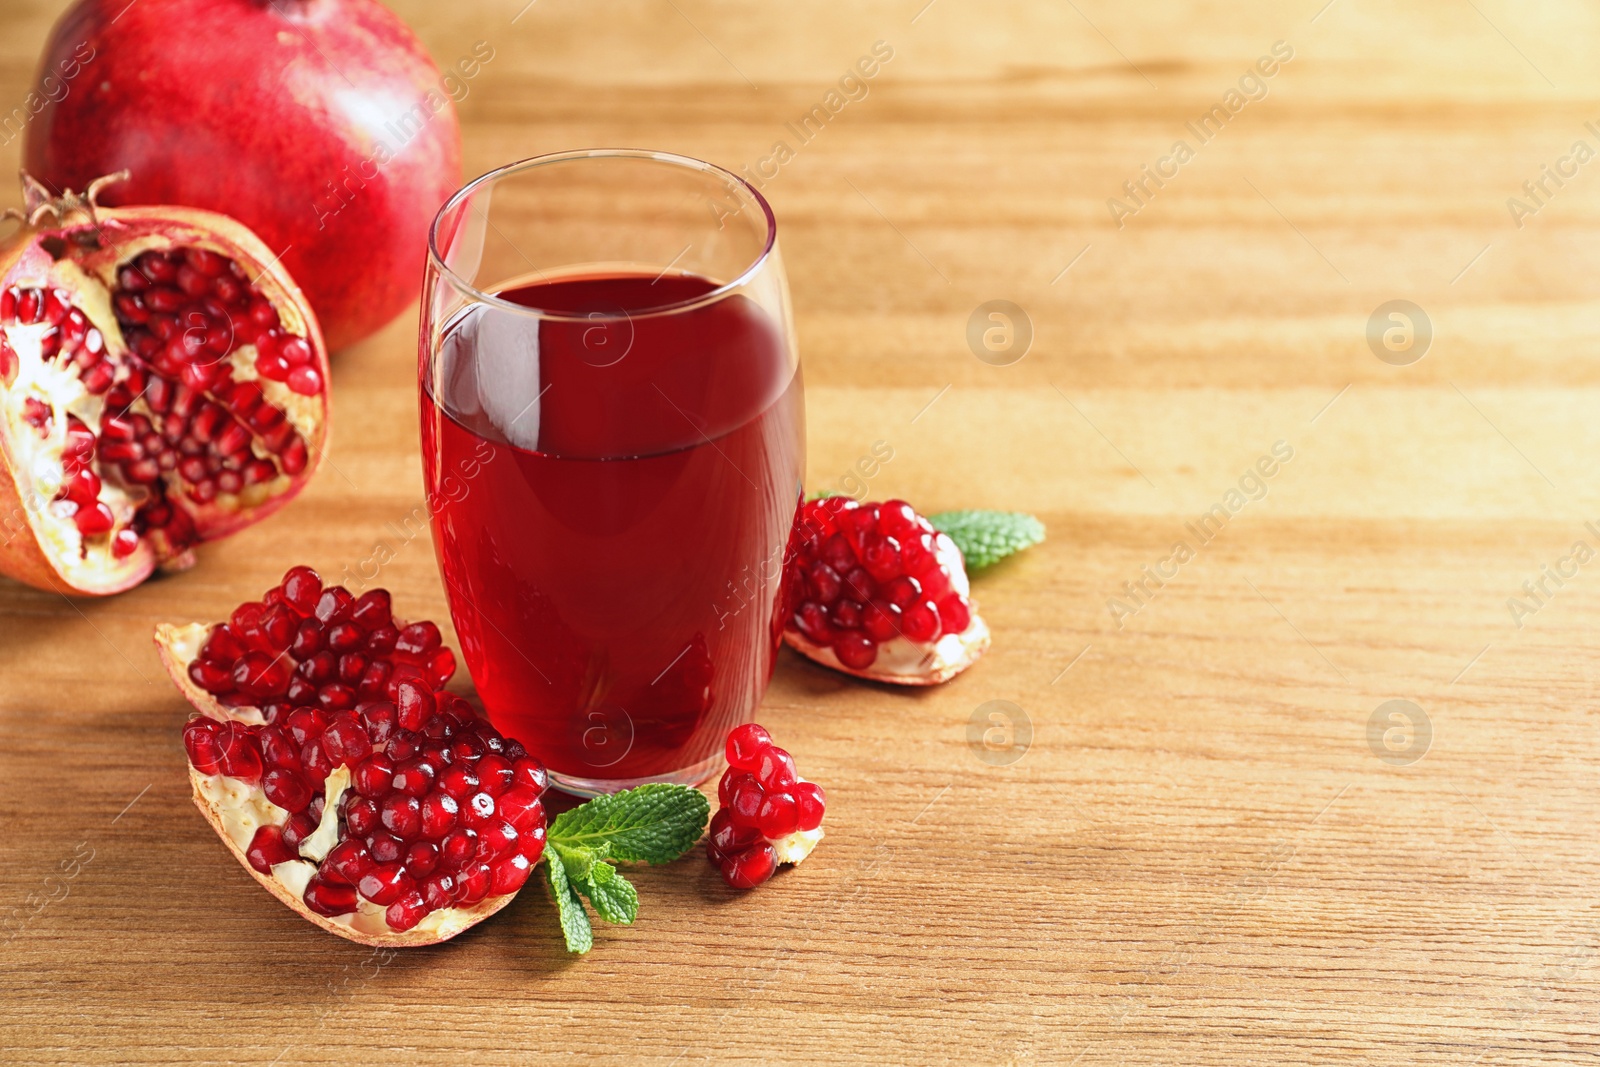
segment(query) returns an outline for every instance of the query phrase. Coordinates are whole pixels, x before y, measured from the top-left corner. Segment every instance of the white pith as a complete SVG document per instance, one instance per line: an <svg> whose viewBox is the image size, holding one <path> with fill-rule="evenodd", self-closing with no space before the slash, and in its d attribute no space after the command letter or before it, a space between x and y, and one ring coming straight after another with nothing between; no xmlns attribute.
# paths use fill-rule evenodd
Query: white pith
<svg viewBox="0 0 1600 1067"><path fill-rule="evenodd" d="M261 825L284 825L290 813L270 802L260 786L222 775L201 775L191 769L197 795L210 807L224 833L242 855ZM447 940L476 923L486 913L497 909L504 898L490 895L472 906L433 910L407 931L395 931L387 922L384 908L358 896L357 911L339 916L317 916L321 920L365 935L402 937L411 940ZM337 841L338 799L350 782L349 770L342 765L331 772L325 784L325 806L319 829L302 841L299 851L306 858L272 865L270 876L250 868L258 878L269 878L303 903L303 894L320 861ZM158 637L177 661L186 664L197 658L212 626L198 623L181 626L163 626ZM266 722L257 707L219 707L208 714L255 726Z"/></svg>
<svg viewBox="0 0 1600 1067"><path fill-rule="evenodd" d="M73 587L93 586L109 575L147 565L151 549L143 544L125 559L115 560L110 552L114 533L126 526L149 493L142 488L122 487L115 478L105 478L99 498L114 513L114 527L106 534L85 540L70 516L61 515L53 506L65 479L62 456L67 434L67 414L74 415L97 434L105 404L104 395L94 396L83 387L73 363L60 357L46 361L41 354L42 337L52 328L47 321L31 325L13 324L2 327L19 361L15 380L8 386L0 386L0 406L21 502L45 552ZM107 291L71 260L55 261L44 278L13 277L7 284L23 289L65 288L74 293L74 303L105 339L105 359L120 359L124 349ZM37 399L51 409L51 422L45 436L24 418L27 399Z"/></svg>
<svg viewBox="0 0 1600 1067"><path fill-rule="evenodd" d="M104 585L108 578L148 568L154 550L145 538L126 558L116 559L110 551L113 539L153 495L147 487L121 481L120 465L93 460L91 465L103 482L99 500L110 508L115 520L108 533L85 539L55 499L63 484L62 450L66 440L66 414L76 415L98 438L107 392L94 396L84 389L73 361L61 355L47 361L41 357L41 338L52 326L44 321L32 325L12 324L2 328L18 358L17 378L8 386L0 383L0 409L20 498L43 551L74 589ZM7 287L44 290L63 289L105 341L105 358L118 367L113 387L127 378L127 347L111 304L118 269L146 251L199 247L240 263L238 251L188 235L180 241L149 233L117 244L117 258L90 273L69 257L53 261L43 277L19 273L4 280ZM243 345L226 357L235 381L259 380L264 398L279 409L311 450L317 447L323 397L298 395L284 383L258 378L255 345ZM185 483L175 470L161 472L170 503L192 515L253 509L290 488L294 479L280 470L271 480L241 487L238 493L219 492L210 503L199 506L185 496ZM263 296L272 301L284 330L296 336L307 337L307 325L294 302L281 299L258 283ZM25 401L32 396L51 408L51 424L45 436L24 419ZM247 423L252 456L280 463ZM139 396L129 410L150 418L159 427L162 418Z"/></svg>

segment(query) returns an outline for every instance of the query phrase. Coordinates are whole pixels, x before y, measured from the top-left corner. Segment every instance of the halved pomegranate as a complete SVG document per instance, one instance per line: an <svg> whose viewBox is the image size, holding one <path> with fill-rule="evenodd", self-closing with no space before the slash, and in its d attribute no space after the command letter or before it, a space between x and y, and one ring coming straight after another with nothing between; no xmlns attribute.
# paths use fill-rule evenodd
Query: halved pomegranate
<svg viewBox="0 0 1600 1067"><path fill-rule="evenodd" d="M975 662L990 645L990 632L969 598L969 584L960 548L903 500L862 504L846 497L829 497L805 503L797 520L793 552L786 569L786 598L791 610L784 633L785 642L805 656L842 672L877 681L905 685L931 685L944 682Z"/></svg>
<svg viewBox="0 0 1600 1067"><path fill-rule="evenodd" d="M312 475L325 447L329 419L327 357L317 323L300 291L269 250L243 226L223 215L183 208L98 209L94 197L115 176L95 182L82 197L68 191L59 198L25 175L23 225L0 245L0 499L0 572L41 588L91 596L120 592L146 579L156 567L181 568L192 563L192 547L257 521L290 500Z"/></svg>
<svg viewBox="0 0 1600 1067"><path fill-rule="evenodd" d="M404 947L445 941L502 909L523 886L543 853L547 828L541 798L548 782L544 767L516 741L504 738L462 698L442 691L456 663L433 622L402 623L391 617L389 593L378 588L356 597L342 587L325 588L310 567L295 567L261 601L244 604L223 624L156 627L156 642L171 677L198 710L183 729L195 802L230 851L282 902L321 928L362 944Z"/></svg>

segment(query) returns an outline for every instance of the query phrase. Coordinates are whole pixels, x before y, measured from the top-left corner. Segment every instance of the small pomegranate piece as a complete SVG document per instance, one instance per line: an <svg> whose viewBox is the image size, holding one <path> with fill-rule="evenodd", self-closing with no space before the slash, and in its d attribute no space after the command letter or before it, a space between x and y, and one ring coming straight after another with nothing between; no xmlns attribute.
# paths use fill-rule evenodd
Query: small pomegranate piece
<svg viewBox="0 0 1600 1067"><path fill-rule="evenodd" d="M168 672L201 713L185 725L183 735L197 805L238 858L282 901L325 929L368 945L425 945L447 939L497 911L524 885L544 850L546 821L541 799L548 775L520 743L503 737L464 700L443 690L455 663L433 623L400 623L390 616L388 593L378 590L357 599L340 587L324 588L315 571L297 566L259 601L240 605L223 624L157 627L157 643ZM364 688L350 707L329 708L327 693L342 685L320 667L326 645L338 643L370 648L373 636L397 630L410 637L370 656L388 667L385 682ZM281 677L266 668L282 664Z"/></svg>
<svg viewBox="0 0 1600 1067"><path fill-rule="evenodd" d="M959 547L904 501L862 504L842 496L806 502L798 515L785 576L785 599L790 608L783 636L790 647L817 662L852 675L901 685L930 685L944 682L975 662L990 645L990 631L972 605L964 562Z"/></svg>
<svg viewBox="0 0 1600 1067"><path fill-rule="evenodd" d="M710 822L707 855L731 888L749 889L770 879L779 864L798 864L805 859L824 835L820 825L825 812L825 794L821 787L798 777L791 755L774 744L767 730L755 723L738 726L728 736L724 750L729 766L718 785L719 808Z"/></svg>
<svg viewBox="0 0 1600 1067"><path fill-rule="evenodd" d="M93 182L83 197L70 192L57 197L25 175L25 224L0 244L0 510L19 527L0 541L0 572L43 589L86 595L109 595L139 584L157 568L180 569L192 563L195 544L229 535L279 509L310 480L327 434L326 353L317 323L298 288L261 241L231 218L186 208L150 207L100 210L94 198L109 179ZM273 375L263 352L290 339L304 346L322 379L310 392Z"/></svg>

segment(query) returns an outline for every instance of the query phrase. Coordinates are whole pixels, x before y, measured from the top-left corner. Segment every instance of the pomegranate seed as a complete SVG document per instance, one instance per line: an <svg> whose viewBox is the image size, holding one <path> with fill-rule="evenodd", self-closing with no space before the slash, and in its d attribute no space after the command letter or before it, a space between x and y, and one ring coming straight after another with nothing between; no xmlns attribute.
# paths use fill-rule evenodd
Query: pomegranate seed
<svg viewBox="0 0 1600 1067"><path fill-rule="evenodd" d="M480 840L480 851L487 849L488 853L497 855L506 851L514 846L519 836L515 826L501 818L486 820L478 829Z"/></svg>
<svg viewBox="0 0 1600 1067"><path fill-rule="evenodd" d="M410 682L401 682L396 691L395 701L399 717L398 721L401 728L414 731L421 729L425 721L436 713L437 705L433 694L425 689Z"/></svg>
<svg viewBox="0 0 1600 1067"><path fill-rule="evenodd" d="M410 797L421 798L431 790L436 771L433 765L425 760L417 760L397 768L392 780L393 789Z"/></svg>
<svg viewBox="0 0 1600 1067"><path fill-rule="evenodd" d="M405 856L405 842L386 830L375 830L367 839L373 854L373 859L380 864L394 864Z"/></svg>
<svg viewBox="0 0 1600 1067"><path fill-rule="evenodd" d="M220 765L221 773L240 780L254 783L261 779L263 768L261 756L255 737L254 728L237 722L229 721L219 724L215 732L215 737L222 750Z"/></svg>
<svg viewBox="0 0 1600 1067"><path fill-rule="evenodd" d="M489 893L497 896L518 891L527 881L532 871L532 863L529 858L519 853L512 853L493 864Z"/></svg>
<svg viewBox="0 0 1600 1067"><path fill-rule="evenodd" d="M745 770L753 771L758 766L762 753L773 745L768 732L758 724L748 723L735 728L729 735L725 743L725 756L731 766Z"/></svg>
<svg viewBox="0 0 1600 1067"><path fill-rule="evenodd" d="M901 628L906 638L912 641L923 643L934 641L940 635L940 618L937 608L932 602L925 601L912 605L903 612L901 620Z"/></svg>
<svg viewBox="0 0 1600 1067"><path fill-rule="evenodd" d="M322 876L330 882L354 886L374 867L374 861L364 843L356 838L347 838L334 845L322 863L320 869Z"/></svg>
<svg viewBox="0 0 1600 1067"><path fill-rule="evenodd" d="M269 656L264 653L252 652L241 658L232 670L235 688L249 696L266 697L282 694L288 686L288 670L279 658Z"/></svg>
<svg viewBox="0 0 1600 1067"><path fill-rule="evenodd" d="M521 833L526 834L531 832L535 826L544 826L545 818L539 791L523 786L517 786L496 800L497 813Z"/></svg>
<svg viewBox="0 0 1600 1067"><path fill-rule="evenodd" d="M303 899L309 909L320 915L331 917L351 913L357 909L357 893L353 887L334 884L313 876L303 895Z"/></svg>
<svg viewBox="0 0 1600 1067"><path fill-rule="evenodd" d="M271 802L290 812L299 812L308 807L312 798L312 790L299 775L289 770L275 769L267 772L262 782L262 790Z"/></svg>
<svg viewBox="0 0 1600 1067"><path fill-rule="evenodd" d="M286 721L290 736L296 744L302 745L321 736L328 726L328 719L319 709L303 707L294 711Z"/></svg>
<svg viewBox="0 0 1600 1067"><path fill-rule="evenodd" d="M334 762L321 737L307 741L301 750L301 758L306 774L318 781L324 780L334 767Z"/></svg>
<svg viewBox="0 0 1600 1067"><path fill-rule="evenodd" d="M280 462L284 473L294 476L303 472L307 466L308 456L306 442L296 433L284 447L280 455Z"/></svg>
<svg viewBox="0 0 1600 1067"><path fill-rule="evenodd" d="M727 808L738 820L750 824L754 824L765 796L763 788L752 776L739 781L732 787Z"/></svg>
<svg viewBox="0 0 1600 1067"><path fill-rule="evenodd" d="M413 758L419 750L415 734L402 729L391 737L385 748L386 753L392 760L403 761Z"/></svg>
<svg viewBox="0 0 1600 1067"><path fill-rule="evenodd" d="M327 645L333 653L345 653L360 647L364 643L365 635L359 626L353 622L339 622L330 627L327 632Z"/></svg>
<svg viewBox="0 0 1600 1067"><path fill-rule="evenodd" d="M367 836L379 828L379 809L377 803L370 799L357 797L350 800L345 806L345 819L350 833L359 836Z"/></svg>
<svg viewBox="0 0 1600 1067"><path fill-rule="evenodd" d="M763 835L770 839L780 839L794 833L798 828L798 807L794 796L786 792L766 794L757 813L756 824Z"/></svg>
<svg viewBox="0 0 1600 1067"><path fill-rule="evenodd" d="M356 709L364 716L369 737L375 746L385 744L393 733L397 722L397 713L394 705L386 702L370 702Z"/></svg>
<svg viewBox="0 0 1600 1067"><path fill-rule="evenodd" d="M430 910L438 910L452 905L455 887L455 880L451 874L437 873L425 881L422 890L425 902Z"/></svg>
<svg viewBox="0 0 1600 1067"><path fill-rule="evenodd" d="M439 851L438 846L427 842L417 842L408 847L405 854L404 865L406 872L415 879L422 879L434 872L439 860Z"/></svg>
<svg viewBox="0 0 1600 1067"><path fill-rule="evenodd" d="M298 365L288 371L286 382L290 389L299 394L309 396L317 395L322 391L323 385L321 374L314 365Z"/></svg>
<svg viewBox="0 0 1600 1067"><path fill-rule="evenodd" d="M729 856L722 868L724 879L730 887L738 889L754 888L771 878L776 868L776 854L771 845L765 841Z"/></svg>
<svg viewBox="0 0 1600 1067"><path fill-rule="evenodd" d="M446 868L453 871L459 870L476 855L478 847L478 834L470 828L460 827L449 832L441 842L441 855Z"/></svg>
<svg viewBox="0 0 1600 1067"><path fill-rule="evenodd" d="M360 795L374 799L381 799L390 792L393 773L393 763L383 753L376 753L357 765L352 776L352 785Z"/></svg>
<svg viewBox="0 0 1600 1067"><path fill-rule="evenodd" d="M866 606L863 612L863 628L867 636L876 644L883 644L902 634L901 610L888 602L874 602Z"/></svg>
<svg viewBox="0 0 1600 1067"><path fill-rule="evenodd" d="M369 591L356 600L351 609L351 619L365 631L370 633L381 628L387 628L392 620L390 595L386 589L375 589Z"/></svg>
<svg viewBox="0 0 1600 1067"><path fill-rule="evenodd" d="M965 596L951 593L938 602L938 612L943 631L950 633L964 633L971 622L970 606Z"/></svg>
<svg viewBox="0 0 1600 1067"><path fill-rule="evenodd" d="M430 910L421 892L415 888L411 888L385 910L385 920L391 929L404 932L415 926Z"/></svg>
<svg viewBox="0 0 1600 1067"><path fill-rule="evenodd" d="M864 635L848 631L837 638L833 646L833 651L843 665L853 670L864 670L876 660L877 646Z"/></svg>
<svg viewBox="0 0 1600 1067"><path fill-rule="evenodd" d="M464 799L479 788L480 782L476 774L467 766L459 763L447 768L439 778L438 785L441 791L458 800Z"/></svg>
<svg viewBox="0 0 1600 1067"><path fill-rule="evenodd" d="M420 809L422 835L431 840L438 840L443 838L453 830L456 824L459 809L458 800L447 792L437 791L427 795L421 802Z"/></svg>
<svg viewBox="0 0 1600 1067"><path fill-rule="evenodd" d="M825 794L821 786L811 782L801 782L794 785L793 792L797 807L797 825L799 830L808 831L816 829L821 823L825 809Z"/></svg>
<svg viewBox="0 0 1600 1067"><path fill-rule="evenodd" d="M202 775L214 775L220 773L223 759L223 748L217 736L217 729L220 724L210 718L201 717L190 720L185 726L183 739L190 764Z"/></svg>
<svg viewBox="0 0 1600 1067"><path fill-rule="evenodd" d="M276 726L264 727L257 735L265 766L299 772L303 766L300 756L300 747L293 742L284 729Z"/></svg>
<svg viewBox="0 0 1600 1067"><path fill-rule="evenodd" d="M252 868L264 874L270 874L273 865L299 858L298 853L288 847L283 841L282 827L274 825L263 825L257 829L246 849L246 858Z"/></svg>
<svg viewBox="0 0 1600 1067"><path fill-rule="evenodd" d="M399 899L406 891L410 880L400 863L379 863L365 873L358 882L357 889L361 896L378 905L385 906Z"/></svg>
<svg viewBox="0 0 1600 1067"><path fill-rule="evenodd" d="M507 791L513 784L514 770L510 762L501 756L490 754L481 758L476 769L483 789L494 797L498 797Z"/></svg>
<svg viewBox="0 0 1600 1067"><path fill-rule="evenodd" d="M392 833L401 838L409 838L417 834L422 826L420 804L417 798L409 795L393 793L383 799L380 805L380 819L384 827Z"/></svg>
<svg viewBox="0 0 1600 1067"><path fill-rule="evenodd" d="M537 796L546 790L548 782L546 768L537 760L524 757L519 757L513 760L513 775L512 782L514 786L532 789Z"/></svg>
<svg viewBox="0 0 1600 1067"><path fill-rule="evenodd" d="M331 682L323 687L319 693L318 700L322 707L330 711L336 711L346 709L354 706L356 699L356 695L353 689L341 683Z"/></svg>
<svg viewBox="0 0 1600 1067"><path fill-rule="evenodd" d="M469 906L483 899L488 893L492 884L492 870L489 864L475 860L462 870L459 878L455 902L459 906Z"/></svg>
<svg viewBox="0 0 1600 1067"><path fill-rule="evenodd" d="M413 655L421 655L431 652L441 645L441 636L437 626L430 622L420 622L409 625L400 631L396 645L396 652Z"/></svg>

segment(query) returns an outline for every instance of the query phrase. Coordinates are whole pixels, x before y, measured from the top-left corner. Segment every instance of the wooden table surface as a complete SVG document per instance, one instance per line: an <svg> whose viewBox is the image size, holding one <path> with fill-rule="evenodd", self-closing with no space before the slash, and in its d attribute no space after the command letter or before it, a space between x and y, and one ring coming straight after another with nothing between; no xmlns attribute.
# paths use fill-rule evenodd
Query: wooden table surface
<svg viewBox="0 0 1600 1067"><path fill-rule="evenodd" d="M383 961L292 916L236 867L190 804L178 732L188 708L162 675L148 637L154 622L217 618L301 561L335 574L387 543L395 556L381 577L408 614L447 617L429 545L394 529L419 503L412 313L335 362L338 421L330 464L291 509L202 555L193 572L97 603L0 586L0 909L21 908L74 850L93 850L67 895L15 928L0 952L0 1060L9 1063L469 1063L1562 1064L1600 1061L1597 795L1600 563L1579 566L1573 543L1600 548L1599 340L1600 168L1574 169L1573 142L1600 148L1592 5L1511 0L981 3L965 0L789 4L537 0L396 3L443 65L487 39L495 50L461 107L470 173L537 152L598 145L661 147L764 173L788 262L808 387L810 485L833 488L881 440L894 451L867 485L871 497L1036 511L1051 537L975 584L996 645L978 667L936 690L906 693L856 684L785 654L760 716L829 792L828 840L805 866L750 894L726 892L700 854L639 875L642 918L570 960L540 890L451 944ZM58 0L12 0L0 14L0 105L21 101ZM969 317L991 299L1023 308L1034 334L1024 358L980 360L966 342ZM969 723L988 701L1011 701L1031 722L1031 747L1011 764L968 742ZM789 131L880 40L894 56L809 143ZM1390 300L1413 301L1433 330L1426 353L1368 342L1369 318ZM1548 166L1570 174L1533 201L1522 189ZM1204 141L1189 127L1216 104L1230 120ZM1207 539L1190 527L1217 504L1228 522ZM1144 164L1169 176L1129 197ZM0 173L20 160L17 140L0 149Z"/></svg>

